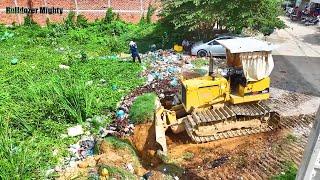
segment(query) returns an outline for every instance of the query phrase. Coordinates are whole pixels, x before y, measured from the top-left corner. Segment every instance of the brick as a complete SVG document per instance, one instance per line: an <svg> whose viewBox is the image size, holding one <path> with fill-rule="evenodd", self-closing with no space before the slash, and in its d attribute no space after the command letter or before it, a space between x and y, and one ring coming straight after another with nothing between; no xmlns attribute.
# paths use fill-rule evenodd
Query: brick
<svg viewBox="0 0 320 180"><path fill-rule="evenodd" d="M142 13L141 10L141 0L77 0L79 14L83 14L89 21L93 21L96 19L102 18L105 16L105 12L110 5L119 15L121 19L130 22L137 23L141 18ZM46 19L49 18L50 22L61 22L65 19L68 14L68 10L76 10L75 0L17 0L18 6L21 7L31 7L38 8L42 6L63 8L65 10L62 15L56 14L52 15L42 14L34 14L30 17L40 25L45 25ZM23 17L27 15L22 14L18 15L14 14L5 14L5 7L15 7L15 4L13 0L1 0L0 7L1 11L0 12L0 23L5 24L11 24L14 22L19 23L19 18L22 24L23 22ZM155 7L160 8L160 0L142 0L142 7L145 12L150 4ZM156 14L151 18L156 21L158 18ZM96 10L94 11L87 11L88 10ZM80 11L85 9L86 11Z"/></svg>

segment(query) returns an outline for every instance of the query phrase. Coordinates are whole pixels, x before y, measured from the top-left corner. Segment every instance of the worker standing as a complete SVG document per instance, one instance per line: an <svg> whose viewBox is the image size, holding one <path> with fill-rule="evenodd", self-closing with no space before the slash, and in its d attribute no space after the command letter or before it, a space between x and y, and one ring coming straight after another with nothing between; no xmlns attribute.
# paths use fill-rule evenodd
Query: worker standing
<svg viewBox="0 0 320 180"><path fill-rule="evenodd" d="M141 59L139 55L138 49L136 43L134 41L130 41L129 46L130 46L130 50L133 60L134 63L137 57L139 61L139 63L141 63Z"/></svg>
<svg viewBox="0 0 320 180"><path fill-rule="evenodd" d="M190 53L191 48L190 50L190 44L188 40L184 39L182 42L183 49L187 54L191 54Z"/></svg>

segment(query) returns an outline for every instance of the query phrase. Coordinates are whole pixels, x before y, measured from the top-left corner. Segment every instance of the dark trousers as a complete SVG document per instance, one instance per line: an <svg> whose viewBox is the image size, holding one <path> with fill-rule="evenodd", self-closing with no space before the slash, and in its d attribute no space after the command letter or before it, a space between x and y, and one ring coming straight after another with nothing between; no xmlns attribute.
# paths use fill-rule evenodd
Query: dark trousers
<svg viewBox="0 0 320 180"><path fill-rule="evenodd" d="M132 57L133 59L133 61L134 63L137 57L140 64L141 63L141 59L138 53L137 55L133 55Z"/></svg>

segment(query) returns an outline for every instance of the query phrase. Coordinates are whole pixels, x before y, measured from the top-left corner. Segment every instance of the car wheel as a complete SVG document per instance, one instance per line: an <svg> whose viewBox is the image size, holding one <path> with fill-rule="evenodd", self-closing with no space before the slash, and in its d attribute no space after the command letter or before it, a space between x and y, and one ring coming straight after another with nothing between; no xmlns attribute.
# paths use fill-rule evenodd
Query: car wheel
<svg viewBox="0 0 320 180"><path fill-rule="evenodd" d="M207 57L207 51L205 50L199 50L197 54L198 57Z"/></svg>

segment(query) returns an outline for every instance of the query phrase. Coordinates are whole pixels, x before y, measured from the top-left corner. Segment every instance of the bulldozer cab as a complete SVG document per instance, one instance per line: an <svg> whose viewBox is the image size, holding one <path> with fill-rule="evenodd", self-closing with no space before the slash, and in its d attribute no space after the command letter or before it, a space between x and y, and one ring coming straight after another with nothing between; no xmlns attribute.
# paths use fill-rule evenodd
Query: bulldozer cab
<svg viewBox="0 0 320 180"><path fill-rule="evenodd" d="M231 103L235 104L240 103L258 100L268 99L269 97L270 78L269 77L274 66L273 59L271 53L273 46L264 41L259 40L251 38L236 38L234 39L222 40L218 40L219 43L226 48L226 58L228 69L228 74L224 77L227 78L230 85L230 94Z"/></svg>
<svg viewBox="0 0 320 180"><path fill-rule="evenodd" d="M236 39L217 40L220 44L226 48L226 58L228 67L237 70L242 70L247 81L258 81L264 78L269 76L274 66L273 59L271 53L273 46L264 41L262 41L252 38L234 38Z"/></svg>

